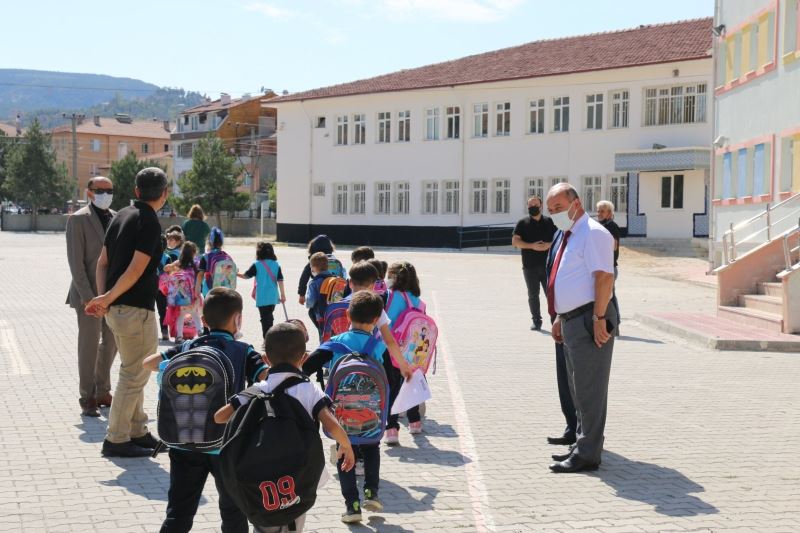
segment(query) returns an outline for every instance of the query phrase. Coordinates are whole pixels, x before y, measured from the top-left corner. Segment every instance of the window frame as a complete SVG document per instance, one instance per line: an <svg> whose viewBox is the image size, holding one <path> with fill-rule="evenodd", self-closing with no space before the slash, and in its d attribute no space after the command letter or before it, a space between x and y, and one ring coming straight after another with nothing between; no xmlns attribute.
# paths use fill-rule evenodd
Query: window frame
<svg viewBox="0 0 800 533"><path fill-rule="evenodd" d="M569 133L570 105L570 95L560 96L552 97L553 121L551 133Z"/></svg>
<svg viewBox="0 0 800 533"><path fill-rule="evenodd" d="M596 204L604 198L605 181L602 175L598 174L591 174L581 176L581 188L580 195L584 210L588 213L596 213ZM592 198L587 197L590 190L592 191ZM593 181L589 184L589 180Z"/></svg>
<svg viewBox="0 0 800 533"><path fill-rule="evenodd" d="M489 137L489 102L482 102L480 103L473 104L473 138L485 138ZM480 106L480 111L477 110Z"/></svg>
<svg viewBox="0 0 800 533"><path fill-rule="evenodd" d="M609 91L609 117L607 129L624 129L629 128L630 120L630 89L618 89ZM620 125L615 125L616 122Z"/></svg>
<svg viewBox="0 0 800 533"><path fill-rule="evenodd" d="M336 115L336 129L335 146L347 146L349 138L349 119L348 115Z"/></svg>
<svg viewBox="0 0 800 533"><path fill-rule="evenodd" d="M627 214L628 201L627 196L628 196L629 178L628 174L612 174L608 176L609 199L614 205L615 212L620 213Z"/></svg>
<svg viewBox="0 0 800 533"><path fill-rule="evenodd" d="M384 144L391 143L391 135L392 111L382 111L377 113L376 118L376 144Z"/></svg>
<svg viewBox="0 0 800 533"><path fill-rule="evenodd" d="M528 206L527 205L528 199L534 196L538 197L542 203L542 211L545 211L545 195L547 191L545 184L546 177L527 177L525 180L525 192L526 192L524 200L524 212L527 213Z"/></svg>
<svg viewBox="0 0 800 533"><path fill-rule="evenodd" d="M460 181L456 180L443 180L442 189L442 214L454 215L458 215L460 211L461 192Z"/></svg>
<svg viewBox="0 0 800 533"><path fill-rule="evenodd" d="M664 210L685 210L685 174L661 175L660 200L659 209ZM680 196L681 204L679 208L675 206L675 200L678 196L678 183L680 180ZM669 179L667 190L669 197L668 205L665 206L665 184L668 183L664 181Z"/></svg>
<svg viewBox="0 0 800 533"><path fill-rule="evenodd" d="M451 105L445 107L445 140L459 140L461 137L461 105Z"/></svg>
<svg viewBox="0 0 800 533"><path fill-rule="evenodd" d="M537 98L529 100L528 107L528 129L527 133L531 135L541 135L546 133L546 98Z"/></svg>
<svg viewBox="0 0 800 533"><path fill-rule="evenodd" d="M366 113L354 113L352 119L353 117L353 145L366 145Z"/></svg>
<svg viewBox="0 0 800 533"><path fill-rule="evenodd" d="M423 195L422 202L421 211L423 215L435 215L439 214L439 181L433 180L427 180L422 182Z"/></svg>
<svg viewBox="0 0 800 533"><path fill-rule="evenodd" d="M643 88L643 102L642 127L650 127L706 124L708 120L708 82L698 82L646 87ZM695 120L689 121L685 120L690 109ZM650 123L651 115L655 123ZM702 116L702 120L698 120L698 116ZM677 116L681 120L674 120Z"/></svg>
<svg viewBox="0 0 800 533"><path fill-rule="evenodd" d="M349 188L347 183L339 182L333 184L333 188L334 192L333 197L332 214L337 215L345 215L349 214L348 208L349 198Z"/></svg>
<svg viewBox="0 0 800 533"><path fill-rule="evenodd" d="M511 101L495 102L495 127L493 136L498 137L509 137L511 134L511 116L512 108Z"/></svg>
<svg viewBox="0 0 800 533"><path fill-rule="evenodd" d="M470 214L487 214L488 206L488 194L489 180L484 178L476 178L470 180L471 184L470 205ZM475 207L480 205L481 209L479 210Z"/></svg>
<svg viewBox="0 0 800 533"><path fill-rule="evenodd" d="M411 193L411 185L409 181L394 181L395 205L395 215L407 215L411 213Z"/></svg>
<svg viewBox="0 0 800 533"><path fill-rule="evenodd" d="M361 182L350 183L351 195L351 207L350 205L351 214L357 214L361 215L366 214L366 198L367 190L366 183Z"/></svg>
<svg viewBox="0 0 800 533"><path fill-rule="evenodd" d="M406 143L411 141L411 111L407 109L397 113L398 120L397 137L397 142Z"/></svg>
<svg viewBox="0 0 800 533"><path fill-rule="evenodd" d="M425 131L424 140L429 141L436 141L440 140L441 120L441 109L438 107L425 108Z"/></svg>
<svg viewBox="0 0 800 533"><path fill-rule="evenodd" d="M586 114L585 131L599 131L603 130L604 93L600 92L601 93L592 93L585 95L585 110Z"/></svg>
<svg viewBox="0 0 800 533"><path fill-rule="evenodd" d="M390 181L379 181L375 183L375 208L374 210L376 215L391 215L394 202L392 197L394 190Z"/></svg>

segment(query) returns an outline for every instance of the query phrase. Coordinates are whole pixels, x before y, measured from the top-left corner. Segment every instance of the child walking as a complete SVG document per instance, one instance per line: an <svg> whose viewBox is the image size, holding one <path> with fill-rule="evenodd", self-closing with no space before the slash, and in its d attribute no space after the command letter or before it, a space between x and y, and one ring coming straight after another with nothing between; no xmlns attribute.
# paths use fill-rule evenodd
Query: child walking
<svg viewBox="0 0 800 533"><path fill-rule="evenodd" d="M169 309L167 314L171 316L177 314L175 330L175 343L181 343L184 339L184 318L187 313L191 316L198 334L203 328L198 309L201 299L192 289L196 275L195 257L197 252L196 246L191 242L186 242L181 249L180 255L178 259L178 269L169 275L175 278L176 292L171 304L168 294L168 306L178 307L175 311L171 315Z"/></svg>
<svg viewBox="0 0 800 533"><path fill-rule="evenodd" d="M267 242L259 242L256 246L256 260L244 274L239 273L238 277L245 279L255 278L253 292L252 294L259 312L263 339L274 323L274 310L277 304L286 302L283 274L272 244Z"/></svg>

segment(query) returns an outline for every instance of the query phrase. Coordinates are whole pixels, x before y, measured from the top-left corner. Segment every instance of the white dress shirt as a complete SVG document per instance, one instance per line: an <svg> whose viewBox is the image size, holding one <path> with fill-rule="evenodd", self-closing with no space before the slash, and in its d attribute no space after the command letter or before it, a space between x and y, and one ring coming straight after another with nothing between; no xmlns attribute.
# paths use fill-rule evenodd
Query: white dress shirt
<svg viewBox="0 0 800 533"><path fill-rule="evenodd" d="M594 273L599 271L614 274L613 262L614 240L610 233L599 223L584 213L573 226L556 275L554 288L556 312L560 314L573 310L595 300L595 290Z"/></svg>

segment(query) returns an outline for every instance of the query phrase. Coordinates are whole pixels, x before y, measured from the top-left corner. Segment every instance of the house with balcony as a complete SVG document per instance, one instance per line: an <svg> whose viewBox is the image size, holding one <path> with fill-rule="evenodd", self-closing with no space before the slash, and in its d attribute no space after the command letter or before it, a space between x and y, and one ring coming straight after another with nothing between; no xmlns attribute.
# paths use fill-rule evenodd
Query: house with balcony
<svg viewBox="0 0 800 533"><path fill-rule="evenodd" d="M593 211L599 199L615 203L617 224L630 236L689 239L708 236L711 125L712 19L706 18L575 37L541 41L371 78L277 97L263 103L278 112L278 239L300 243L321 232L331 236L336 243L449 247L464 245L464 234L476 228L493 229L501 243L509 243L512 224L527 213L526 200L533 195L544 197L551 186L565 180L575 185L587 210Z"/></svg>
<svg viewBox="0 0 800 533"><path fill-rule="evenodd" d="M186 109L179 115L175 129L171 136L173 151L173 171L176 179L173 183L173 193L180 194L177 179L193 167L193 152L198 140L210 134L220 138L230 153L236 157L243 170L240 191L250 193L253 200L251 209L256 209L260 202L266 200L267 186L276 179L275 109L261 107L261 99L273 97L274 93L252 97L233 98L223 93L219 99Z"/></svg>
<svg viewBox="0 0 800 533"><path fill-rule="evenodd" d="M711 255L718 276L720 316L745 323L750 327L761 327L784 333L800 333L800 265L798 259L800 212L800 0L716 0L714 28L715 75L714 80L714 151L713 168Z"/></svg>

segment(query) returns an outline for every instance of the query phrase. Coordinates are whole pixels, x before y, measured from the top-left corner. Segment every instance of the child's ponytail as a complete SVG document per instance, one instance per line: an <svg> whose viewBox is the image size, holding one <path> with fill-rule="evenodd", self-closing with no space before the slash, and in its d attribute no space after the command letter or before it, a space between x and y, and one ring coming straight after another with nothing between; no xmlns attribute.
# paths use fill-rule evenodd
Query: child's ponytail
<svg viewBox="0 0 800 533"><path fill-rule="evenodd" d="M391 289L398 291L405 291L410 293L417 297L421 295L420 286L415 267L409 262L403 261L392 264L388 271L388 275L394 279Z"/></svg>

